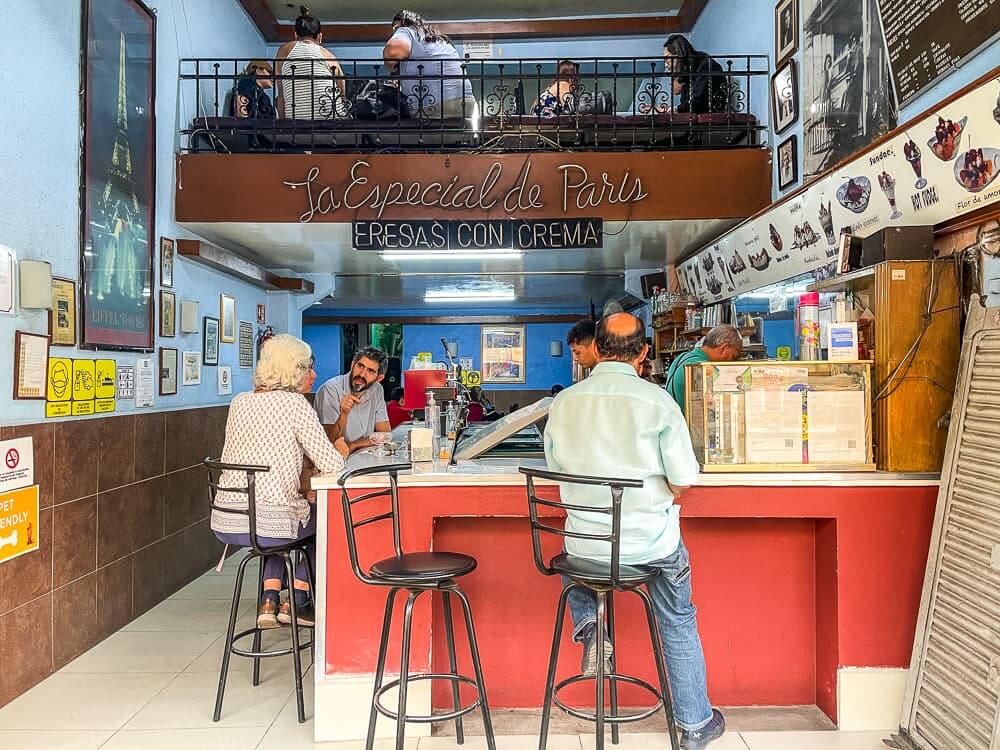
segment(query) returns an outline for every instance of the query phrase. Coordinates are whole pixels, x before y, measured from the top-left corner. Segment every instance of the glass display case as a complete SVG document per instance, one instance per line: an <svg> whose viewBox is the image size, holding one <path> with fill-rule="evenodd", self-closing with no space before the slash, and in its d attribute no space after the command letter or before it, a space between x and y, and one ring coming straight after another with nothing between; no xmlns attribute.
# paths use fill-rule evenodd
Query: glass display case
<svg viewBox="0 0 1000 750"><path fill-rule="evenodd" d="M686 381L686 415L696 455L705 472L784 471L874 471L872 444L872 412L871 361L830 362L826 361L742 362L706 362L689 366Z"/></svg>

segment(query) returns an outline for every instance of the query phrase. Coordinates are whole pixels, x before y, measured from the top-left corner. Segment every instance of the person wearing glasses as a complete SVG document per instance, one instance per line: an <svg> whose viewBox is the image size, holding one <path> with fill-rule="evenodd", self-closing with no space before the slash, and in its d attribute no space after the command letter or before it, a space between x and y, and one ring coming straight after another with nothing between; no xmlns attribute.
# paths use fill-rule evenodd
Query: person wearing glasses
<svg viewBox="0 0 1000 750"><path fill-rule="evenodd" d="M426 21L416 12L403 9L394 16L392 24L392 35L383 49L384 61L391 74L398 77L400 90L406 98L410 116L419 119L464 118L471 121L475 129L478 122L478 105L473 95L472 84L464 74L459 53L448 37Z"/></svg>
<svg viewBox="0 0 1000 750"><path fill-rule="evenodd" d="M258 541L263 547L285 545L290 540L312 537L316 532L315 495L302 486L304 476L311 474L305 458L321 473L332 474L342 472L349 449L342 438L332 443L304 394L309 393L316 379L311 348L304 342L288 334L279 334L265 341L253 377L254 390L236 395L230 405L221 460L226 463L269 466L270 470L256 476L256 513ZM289 601L281 602L281 590L288 587L283 560L275 555L264 559L264 588L258 611L258 627L272 628L291 623ZM223 543L240 546L250 545L248 517L212 511L211 528ZM300 625L313 625L314 619L307 574L301 560L288 594L295 597ZM245 510L246 494L218 491L216 504ZM219 487L245 487L245 474L225 471L220 476ZM307 548L313 572L315 568L315 542Z"/></svg>
<svg viewBox="0 0 1000 750"><path fill-rule="evenodd" d="M710 330L701 343L690 351L679 355L672 363L666 374L666 388L683 413L685 412L685 369L687 365L710 361L715 362L731 362L742 356L743 340L737 328L729 325L720 325Z"/></svg>

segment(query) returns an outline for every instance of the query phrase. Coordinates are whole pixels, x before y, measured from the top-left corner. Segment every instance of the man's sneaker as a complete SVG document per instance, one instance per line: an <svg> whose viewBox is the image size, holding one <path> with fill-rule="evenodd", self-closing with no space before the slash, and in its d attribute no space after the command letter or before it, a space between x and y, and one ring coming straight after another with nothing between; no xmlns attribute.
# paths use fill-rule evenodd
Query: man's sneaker
<svg viewBox="0 0 1000 750"><path fill-rule="evenodd" d="M276 600L271 597L265 597L263 601L259 604L257 619L257 627L261 629L271 629L279 627L277 617L279 606Z"/></svg>
<svg viewBox="0 0 1000 750"><path fill-rule="evenodd" d="M710 721L700 729L694 730L683 730L681 738L680 747L684 750L703 750L713 741L721 737L725 731L725 718L718 709L713 709Z"/></svg>
<svg viewBox="0 0 1000 750"><path fill-rule="evenodd" d="M584 675L589 676L595 676L597 672L598 647L596 627L591 627L586 634L584 642L584 649L581 664L581 670ZM605 658L604 667L604 672L607 676L612 670L611 659L613 652L613 645L605 634L604 641Z"/></svg>
<svg viewBox="0 0 1000 750"><path fill-rule="evenodd" d="M315 616L313 607L309 605L297 607L297 618L299 626L306 627L315 627ZM292 620L291 615L291 608L287 599L282 603L277 615L277 621L283 625L291 625Z"/></svg>

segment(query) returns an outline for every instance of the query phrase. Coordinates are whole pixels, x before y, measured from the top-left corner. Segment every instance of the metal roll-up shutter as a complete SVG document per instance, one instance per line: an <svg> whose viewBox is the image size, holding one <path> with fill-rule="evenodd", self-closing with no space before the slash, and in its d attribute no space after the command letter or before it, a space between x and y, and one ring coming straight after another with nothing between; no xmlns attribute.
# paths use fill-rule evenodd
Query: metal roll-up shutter
<svg viewBox="0 0 1000 750"><path fill-rule="evenodd" d="M919 750L1000 750L998 699L1000 692L1000 308L983 309L974 297L964 339L950 427L900 733L885 743L894 747Z"/></svg>

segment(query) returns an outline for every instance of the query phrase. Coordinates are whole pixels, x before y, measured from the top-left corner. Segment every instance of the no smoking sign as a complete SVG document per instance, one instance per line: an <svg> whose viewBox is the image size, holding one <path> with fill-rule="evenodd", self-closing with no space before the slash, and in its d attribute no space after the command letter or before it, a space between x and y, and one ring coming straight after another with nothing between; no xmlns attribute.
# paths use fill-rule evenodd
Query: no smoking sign
<svg viewBox="0 0 1000 750"><path fill-rule="evenodd" d="M5 462L8 469L16 469L19 463L20 457L19 453L16 448L11 448L6 452Z"/></svg>
<svg viewBox="0 0 1000 750"><path fill-rule="evenodd" d="M12 440L0 441L0 453L3 457L3 463L0 467L0 492L6 492L34 485L33 448L32 438L26 437Z"/></svg>

